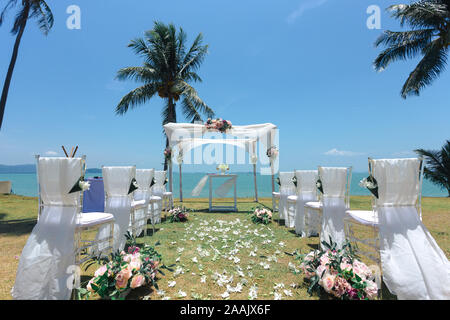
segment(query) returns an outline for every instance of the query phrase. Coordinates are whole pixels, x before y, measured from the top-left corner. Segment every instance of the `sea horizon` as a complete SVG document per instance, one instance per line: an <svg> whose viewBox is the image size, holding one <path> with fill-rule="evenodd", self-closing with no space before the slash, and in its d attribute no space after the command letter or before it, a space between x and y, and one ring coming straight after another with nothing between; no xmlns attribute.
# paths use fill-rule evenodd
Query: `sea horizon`
<svg viewBox="0 0 450 320"><path fill-rule="evenodd" d="M12 181L12 192L17 195L36 197L38 196L36 173L0 173L0 181ZM199 196L195 197L191 195L192 191L203 176L211 172L182 172L183 198L208 198L209 193L207 184L203 189ZM241 172L237 171L232 173L238 174L237 187L237 196L240 198L250 198L254 197L254 180L252 172ZM272 190L271 183L271 176L257 173L257 179L258 197L265 198L271 197ZM353 172L350 190L350 195L355 196L365 196L371 195L369 191L359 186L360 180L366 177L368 173L362 172ZM422 190L422 196L427 197L448 197L446 190L441 189L430 181L424 178ZM173 171L173 193L175 198L179 198L179 171ZM87 172L86 178L101 176L101 172ZM213 185L213 189L220 185L220 181L215 181ZM231 189L227 197L233 196ZM275 182L275 189L278 190L278 186Z"/></svg>

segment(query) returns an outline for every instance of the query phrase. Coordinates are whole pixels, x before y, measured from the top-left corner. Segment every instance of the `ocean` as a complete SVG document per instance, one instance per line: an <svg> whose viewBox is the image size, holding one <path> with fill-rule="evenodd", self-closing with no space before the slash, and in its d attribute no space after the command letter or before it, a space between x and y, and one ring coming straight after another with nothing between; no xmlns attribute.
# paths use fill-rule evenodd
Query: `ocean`
<svg viewBox="0 0 450 320"><path fill-rule="evenodd" d="M12 181L12 189L15 194L19 195L37 197L37 185L36 174L31 174L23 173L21 174L0 174L0 181ZM250 198L254 197L253 173L238 173L237 186L237 195L241 198ZM183 173L183 198L193 198L190 194L205 173ZM428 197L447 197L447 192L429 181L425 179L423 185L423 196ZM271 177L258 175L257 180L258 193L259 197L271 197ZM351 195L371 195L367 190L359 186L359 181L368 175L365 173L358 173L354 172L352 176L351 190L350 191ZM173 180L174 197L179 198L179 172L174 172L173 176ZM198 198L208 198L209 194L209 189L207 183ZM99 176L99 174L86 174L86 177L90 177ZM219 185L223 181L215 181L213 188ZM228 195L232 196L232 188ZM278 189L278 185L275 183L276 189Z"/></svg>

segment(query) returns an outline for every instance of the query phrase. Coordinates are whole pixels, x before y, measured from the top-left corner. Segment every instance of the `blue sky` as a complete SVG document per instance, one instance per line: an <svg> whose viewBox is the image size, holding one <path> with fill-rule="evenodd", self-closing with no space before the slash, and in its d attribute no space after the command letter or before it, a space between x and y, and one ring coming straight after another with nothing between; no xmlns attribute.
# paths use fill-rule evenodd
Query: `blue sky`
<svg viewBox="0 0 450 320"><path fill-rule="evenodd" d="M141 168L161 166L164 145L160 113L163 102L158 98L122 117L114 115L114 109L121 97L138 84L114 80L117 70L126 66L139 65L142 61L126 46L131 39L142 36L145 30L151 29L154 21L172 22L187 31L190 42L201 31L210 52L199 72L205 82L195 85L202 98L215 110L217 115L239 125L272 122L280 129L280 170L315 168L319 165L351 165L358 171L367 171L367 157L385 158L414 156L411 150L420 147L438 149L449 138L450 126L449 90L450 72L446 72L420 96L403 100L400 96L401 86L417 61L395 63L382 73L373 71L372 62L379 51L372 45L383 29L400 30L399 24L383 10L396 1L334 0L272 0L220 1L200 0L184 1L49 0L55 16L55 25L48 37L44 37L33 22L28 24L21 46L7 105L3 127L0 133L0 164L34 163L33 154L62 154L61 145L70 146L79 145L79 152L87 155L89 167L134 164ZM15 39L9 33L13 16L12 11L0 30L0 77L3 82ZM81 8L81 30L69 30L66 26L66 8L73 3ZM381 30L369 30L366 25L368 6L374 4L382 7ZM186 171L214 169L190 165Z"/></svg>

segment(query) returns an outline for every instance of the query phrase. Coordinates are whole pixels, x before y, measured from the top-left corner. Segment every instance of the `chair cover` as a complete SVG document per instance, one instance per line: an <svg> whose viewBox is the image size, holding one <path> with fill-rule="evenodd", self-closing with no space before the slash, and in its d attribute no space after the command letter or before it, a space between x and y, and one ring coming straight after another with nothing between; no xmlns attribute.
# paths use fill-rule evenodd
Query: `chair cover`
<svg viewBox="0 0 450 320"><path fill-rule="evenodd" d="M296 194L296 189L292 179L294 176L294 172L279 172L280 186L279 191L280 195L279 206L279 217L284 220L287 227L288 211L287 200L288 196Z"/></svg>
<svg viewBox="0 0 450 320"><path fill-rule="evenodd" d="M380 251L384 281L390 291L400 299L450 299L450 265L448 260L420 219L416 205L420 192L420 159L391 159L387 160L371 160L373 174L378 183L379 199L376 200L376 208L378 212L380 235Z"/></svg>
<svg viewBox="0 0 450 320"><path fill-rule="evenodd" d="M115 217L114 230L113 251L121 250L125 247L126 239L125 235L129 229L131 208L133 198L133 194L128 194L132 179L135 178L136 172L135 166L130 167L103 167L102 172L105 190L105 211L112 214ZM98 233L97 239L106 239L110 233L110 225L101 227ZM101 252L108 243L98 245L98 250Z"/></svg>
<svg viewBox="0 0 450 320"><path fill-rule="evenodd" d="M155 196L159 197L163 200L164 192L166 192L166 187L165 183L167 176L167 172L165 171L155 171L155 183L152 188L152 195ZM161 222L162 201L156 201L153 205L154 208L153 217L151 217L153 223L156 224Z"/></svg>
<svg viewBox="0 0 450 320"><path fill-rule="evenodd" d="M151 196L151 191L150 187L152 180L154 177L154 169L136 169L136 180L139 187L134 193L134 200L136 201L145 200L145 204L144 208L140 208L135 210L136 230L136 234L139 235L145 228L146 222L145 217L148 216L149 206L149 200Z"/></svg>
<svg viewBox="0 0 450 320"><path fill-rule="evenodd" d="M80 210L80 192L68 193L84 173L84 160L80 158L39 158L37 168L39 182L40 198L43 206L39 220L33 229L22 251L17 271L15 283L11 292L14 299L29 300L69 300L71 295L70 282L72 274L69 267L75 264L74 235Z"/></svg>
<svg viewBox="0 0 450 320"><path fill-rule="evenodd" d="M322 208L322 225L320 235L320 241L322 249L326 249L321 242L325 241L329 244L331 236L332 241L336 243L338 249L342 247L346 240L344 222L346 207L346 193L349 174L351 169L349 168L323 167L319 167L319 176L322 182L323 191Z"/></svg>
<svg viewBox="0 0 450 320"><path fill-rule="evenodd" d="M296 234L300 235L304 238L306 236L304 228L305 218L305 210L304 205L308 202L317 200L317 191L316 182L318 178L318 174L317 170L296 170L295 173L297 180L297 199L295 212L294 225Z"/></svg>

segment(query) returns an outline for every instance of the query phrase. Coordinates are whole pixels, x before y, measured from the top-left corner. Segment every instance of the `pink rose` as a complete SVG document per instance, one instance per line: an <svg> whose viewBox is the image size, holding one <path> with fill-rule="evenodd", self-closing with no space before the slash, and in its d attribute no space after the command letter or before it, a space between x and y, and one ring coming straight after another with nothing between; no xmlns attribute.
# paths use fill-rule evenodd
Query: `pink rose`
<svg viewBox="0 0 450 320"><path fill-rule="evenodd" d="M143 286L145 283L145 277L142 275L135 275L132 279L130 287L133 289Z"/></svg>
<svg viewBox="0 0 450 320"><path fill-rule="evenodd" d="M367 288L366 286L365 291L366 293L368 298L372 300L373 299L377 297L378 293L378 288L376 283L372 281L368 281L367 284Z"/></svg>
<svg viewBox="0 0 450 320"><path fill-rule="evenodd" d="M334 286L335 286L334 290L335 292L335 296L339 298L352 289L351 285L343 278L341 277L336 277L335 280Z"/></svg>
<svg viewBox="0 0 450 320"><path fill-rule="evenodd" d="M131 254L127 254L123 257L123 261L128 262L130 262L132 260L132 256Z"/></svg>
<svg viewBox="0 0 450 320"><path fill-rule="evenodd" d="M300 266L300 267L304 273L304 277L307 279L309 279L313 277L316 273L315 272L311 272L306 269L310 269L311 267L306 265L302 263Z"/></svg>
<svg viewBox="0 0 450 320"><path fill-rule="evenodd" d="M128 266L127 267L127 268L121 270L117 275L115 279L116 279L116 288L118 289L122 289L127 287L128 281L132 275L132 273Z"/></svg>
<svg viewBox="0 0 450 320"><path fill-rule="evenodd" d="M321 277L322 277L323 274L324 276L324 270L325 272L328 271L328 267L324 265L319 265L317 269L316 270L318 276Z"/></svg>
<svg viewBox="0 0 450 320"><path fill-rule="evenodd" d="M331 293L332 290L334 286L336 276L329 274L325 274L323 278L322 279L322 286L325 290L326 292Z"/></svg>
<svg viewBox="0 0 450 320"><path fill-rule="evenodd" d="M95 271L94 276L96 277L101 276L107 271L107 267L108 266L104 265L102 266L98 269Z"/></svg>
<svg viewBox="0 0 450 320"><path fill-rule="evenodd" d="M341 270L350 271L352 270L352 265L348 263L342 262L340 265Z"/></svg>
<svg viewBox="0 0 450 320"><path fill-rule="evenodd" d="M139 257L133 257L131 261L130 260L129 268L132 270L140 270L141 266L141 261Z"/></svg>
<svg viewBox="0 0 450 320"><path fill-rule="evenodd" d="M329 263L330 263L330 259L327 254L325 254L321 256L320 261L321 265L325 265Z"/></svg>

